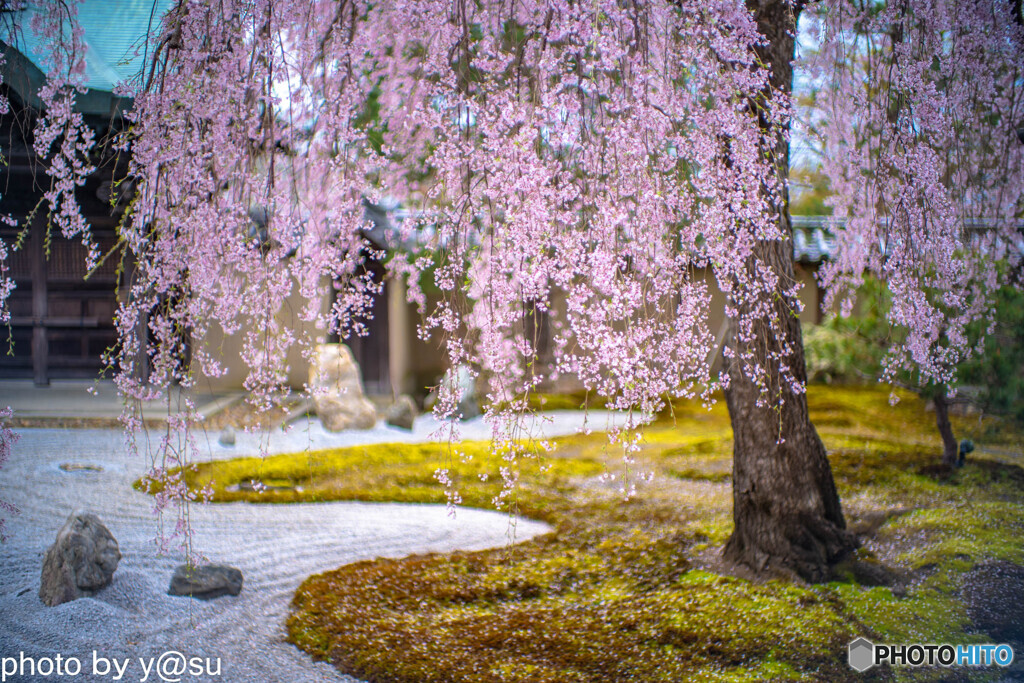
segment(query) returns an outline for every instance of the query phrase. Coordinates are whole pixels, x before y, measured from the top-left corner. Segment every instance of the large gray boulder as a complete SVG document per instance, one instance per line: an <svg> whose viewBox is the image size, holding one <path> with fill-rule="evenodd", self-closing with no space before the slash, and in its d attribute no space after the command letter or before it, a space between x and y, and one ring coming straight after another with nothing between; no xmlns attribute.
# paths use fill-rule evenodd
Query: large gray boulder
<svg viewBox="0 0 1024 683"><path fill-rule="evenodd" d="M107 528L95 514L87 512L74 512L66 521L57 534L55 542L46 552L43 563L39 596L45 605L54 606L93 594L110 583L122 556L117 542Z"/></svg>
<svg viewBox="0 0 1024 683"><path fill-rule="evenodd" d="M317 363L310 368L310 385L315 409L325 429L333 432L351 429L370 429L375 425L377 418L375 407L365 396L359 368L347 346L343 344L323 344L318 347Z"/></svg>
<svg viewBox="0 0 1024 683"><path fill-rule="evenodd" d="M386 420L387 424L393 426L412 431L418 411L415 402L409 395L402 394L389 409L386 416Z"/></svg>
<svg viewBox="0 0 1024 683"><path fill-rule="evenodd" d="M168 594L174 596L183 596L206 600L210 600L226 595L237 596L241 591L243 583L243 576L240 570L231 566L212 564L200 566L192 566L184 564L177 567L171 579Z"/></svg>

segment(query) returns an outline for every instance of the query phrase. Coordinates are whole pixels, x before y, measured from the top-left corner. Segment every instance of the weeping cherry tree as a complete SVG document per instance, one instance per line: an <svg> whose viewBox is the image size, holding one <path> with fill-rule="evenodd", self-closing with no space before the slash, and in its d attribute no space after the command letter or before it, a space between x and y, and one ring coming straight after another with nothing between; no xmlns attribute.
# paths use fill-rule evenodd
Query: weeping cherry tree
<svg viewBox="0 0 1024 683"><path fill-rule="evenodd" d="M906 343L893 350L892 365L910 364L938 382L951 382L951 361L977 351L965 342L964 325L992 314L989 294L1003 271L985 266L992 258L1019 259L1012 249L1021 212L1022 44L1020 8L1004 0L905 0L888 4L825 0L808 7L783 0L689 2L448 0L401 1L179 0L143 42L147 65L121 92L134 98L127 129L112 143L131 159L122 183L132 198L120 217L118 253L135 265L116 318L121 342L110 360L129 406L225 368L197 346L190 366L180 362L183 340L218 332L242 334L252 400L268 406L285 387L287 350L298 346L311 360L317 339L282 325L278 313L295 292L308 302L300 317L319 331L358 335L378 285L360 273L368 248L363 203L395 196L419 218L403 221L388 266L423 312L422 334L439 333L451 365L466 364L486 379L488 408L506 492L515 488L520 458L541 457L547 444L524 440L529 394L554 378L573 378L627 418L613 434L628 465L639 448L642 428L674 398L712 399L723 388L734 430L734 529L724 555L757 571L781 571L815 581L856 544L845 523L824 447L809 419L787 191L792 87L798 20L806 12L818 37L812 67L824 86L818 104L836 215L844 218L824 281L838 290L870 271L884 277L893 293L892 322L910 328ZM83 49L75 18L79 0L37 0L31 25L51 51L34 145L51 183L44 198L55 230L93 245L75 198L97 142L72 105L83 84ZM187 464L195 446L186 435L195 413L186 404L163 439L153 476L164 479L161 505L182 506L192 495L172 469ZM726 296L729 331L720 353L708 323L712 280ZM541 364L530 317L556 313L550 363ZM442 384L436 413L450 419L457 409L456 388ZM255 207L266 214L265 231L253 231L250 216ZM974 218L986 219L984 234L966 239ZM443 295L436 303L423 292L428 277ZM0 259L0 303L11 290ZM457 485L443 469L438 475L457 500ZM138 413L127 410L129 434L141 427ZM152 369L145 383L136 367L143 357ZM726 369L711 372L719 352Z"/></svg>

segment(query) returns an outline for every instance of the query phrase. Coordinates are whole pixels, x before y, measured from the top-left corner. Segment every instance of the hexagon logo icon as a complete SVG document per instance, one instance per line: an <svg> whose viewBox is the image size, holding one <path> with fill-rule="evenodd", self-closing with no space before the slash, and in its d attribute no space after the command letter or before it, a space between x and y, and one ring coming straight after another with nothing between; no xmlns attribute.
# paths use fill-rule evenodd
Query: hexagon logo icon
<svg viewBox="0 0 1024 683"><path fill-rule="evenodd" d="M851 667L858 672L863 672L870 668L874 665L874 644L862 637L852 641L849 645L848 660Z"/></svg>

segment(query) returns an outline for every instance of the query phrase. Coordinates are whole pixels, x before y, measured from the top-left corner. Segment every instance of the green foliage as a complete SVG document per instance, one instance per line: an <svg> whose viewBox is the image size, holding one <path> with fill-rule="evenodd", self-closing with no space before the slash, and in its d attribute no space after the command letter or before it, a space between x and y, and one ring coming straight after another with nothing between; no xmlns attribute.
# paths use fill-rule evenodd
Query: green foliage
<svg viewBox="0 0 1024 683"><path fill-rule="evenodd" d="M961 372L962 383L976 385L983 389L977 398L986 412L1010 416L1020 426L1024 426L1024 291L1017 287L1005 286L998 291L997 296L995 331L986 340L984 352L980 357L965 364Z"/></svg>
<svg viewBox="0 0 1024 683"><path fill-rule="evenodd" d="M818 170L812 170L806 169L790 169L790 184L793 189L790 204L790 214L797 215L827 216L833 213L832 207L826 204L828 197L832 194L828 177Z"/></svg>
<svg viewBox="0 0 1024 683"><path fill-rule="evenodd" d="M835 382L866 381L873 380L879 368L880 358L878 352L864 339L841 322L842 318L830 317L821 325L805 324L803 334L808 376L809 381L830 383Z"/></svg>
<svg viewBox="0 0 1024 683"><path fill-rule="evenodd" d="M378 154L382 153L384 140L384 136L387 131L387 123L380 118L380 86L376 85L369 93L363 110L352 122L354 127L365 129L371 146Z"/></svg>
<svg viewBox="0 0 1024 683"><path fill-rule="evenodd" d="M856 296L857 308L850 317L830 313L820 325L804 324L804 342L809 381L840 382L875 381L882 373L882 362L891 344L902 342L902 336L891 330L886 317L889 309L888 293L884 284L874 279L868 279L858 290Z"/></svg>
<svg viewBox="0 0 1024 683"><path fill-rule="evenodd" d="M886 318L889 307L889 294L883 282L870 278L857 292L855 313L849 317L829 315L821 325L805 325L804 336L809 381L839 382L874 381L881 376L883 359L891 345L902 343L905 334L900 330L890 328ZM1010 416L1019 425L1024 425L1024 293L1017 286L1005 286L996 293L994 333L986 336L987 322L979 321L968 330L972 344L985 337L982 354L958 366L958 388L965 390L965 397L977 404L987 413ZM897 378L900 384L911 388L924 397L932 397L936 390L933 385L921 383L915 375L904 371ZM993 267L1005 267L1004 263Z"/></svg>
<svg viewBox="0 0 1024 683"><path fill-rule="evenodd" d="M974 565L994 558L1024 563L1024 470L982 458L990 442L980 443L979 456L945 479L931 476L921 466L924 453L936 451L939 443L919 397L900 389L898 405L888 406L889 387L810 387L810 414L825 441L851 529L872 529L871 553L862 549L856 558L901 575L902 590L863 584L845 573L826 585L804 586L778 581L755 582L719 573L718 552L731 531L729 468L732 444L728 416L721 402L708 412L695 402L680 401L647 432L637 467L663 474L628 502L595 475L621 466L603 434L560 439L548 472L531 471L518 495L520 509L553 525L554 532L521 545L487 551L363 561L309 578L297 591L288 625L289 639L307 652L365 680L426 683L433 681L775 681L948 680L946 670L875 671L874 678L855 675L845 662L846 644L859 634L880 641L981 642L989 637L973 630L960 595L961 576ZM201 479L215 481L215 500L321 500L343 498L441 503L444 494L431 475L445 451L438 445L383 445L201 465ZM280 485L301 483L304 490L227 491L251 476L271 477ZM469 489L462 494L474 504L487 505L492 491ZM474 463L487 458L483 444L468 444ZM1020 433L1004 433L1001 443L1020 446ZM989 672L964 673L963 680L987 680ZM954 417L958 430L969 431L969 421ZM463 472L469 485L475 465Z"/></svg>

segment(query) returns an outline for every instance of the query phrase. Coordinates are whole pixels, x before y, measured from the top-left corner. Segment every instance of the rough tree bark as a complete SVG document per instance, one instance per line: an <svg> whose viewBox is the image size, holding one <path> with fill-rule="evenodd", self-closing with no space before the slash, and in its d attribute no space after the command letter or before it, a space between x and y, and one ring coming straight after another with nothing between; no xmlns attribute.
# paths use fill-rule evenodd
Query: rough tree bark
<svg viewBox="0 0 1024 683"><path fill-rule="evenodd" d="M950 468L957 467L959 456L959 444L953 433L952 427L949 418L949 404L945 386L941 386L934 397L933 402L935 407L937 427L943 442L943 453L942 464Z"/></svg>
<svg viewBox="0 0 1024 683"><path fill-rule="evenodd" d="M793 573L810 582L827 579L829 567L856 546L856 539L846 528L826 451L810 419L805 395L794 393L782 382L783 403L775 408L777 397L767 397L768 407L757 406L762 391L745 376L738 362L727 362L730 382L726 395L734 436L733 494L734 530L724 549L725 559L748 566L757 572ZM771 68L773 85L786 93L791 92L797 15L799 8L786 0L748 0L748 5L768 43L757 49L760 57ZM788 343L796 351L788 362L798 380L807 380L800 322L793 312L793 302L778 300L776 312L783 325L782 339L765 323L753 343L763 367L768 366L768 354ZM791 239L784 242L762 242L756 246L756 257L773 267L784 284L795 280ZM781 177L787 177L789 148L785 129L776 130L778 167ZM780 208L780 219L787 234L792 234L787 205ZM733 328L728 341L735 352L739 343Z"/></svg>

